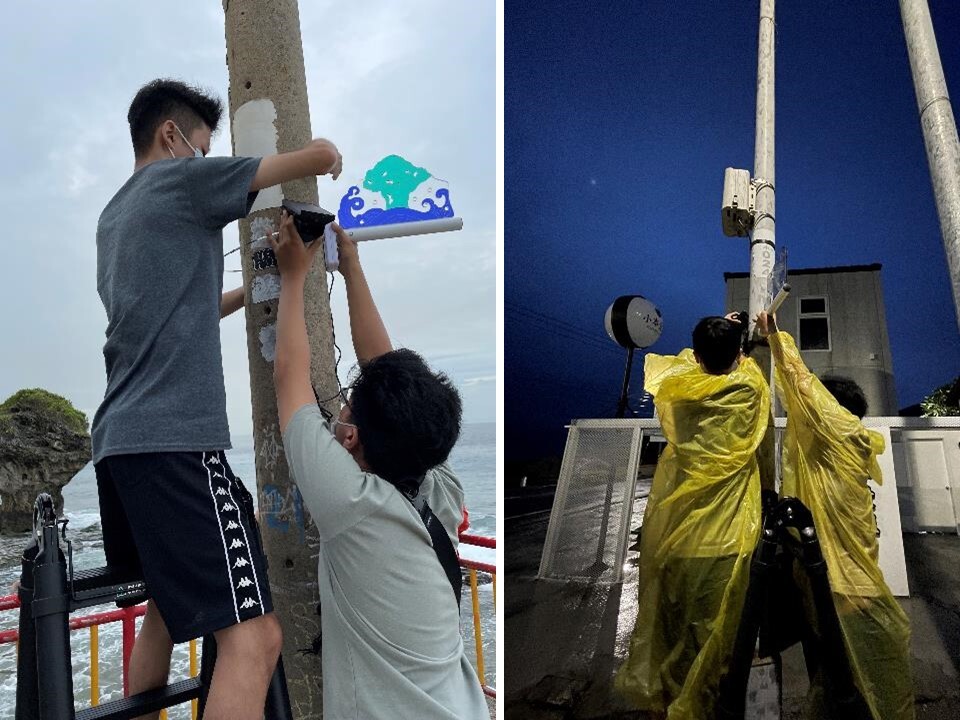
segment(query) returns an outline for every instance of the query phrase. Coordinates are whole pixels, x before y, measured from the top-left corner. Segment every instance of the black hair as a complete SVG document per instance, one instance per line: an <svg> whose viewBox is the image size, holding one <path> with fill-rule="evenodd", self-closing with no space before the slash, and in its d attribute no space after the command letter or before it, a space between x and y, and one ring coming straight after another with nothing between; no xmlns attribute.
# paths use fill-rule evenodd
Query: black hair
<svg viewBox="0 0 960 720"><path fill-rule="evenodd" d="M868 403L862 388L854 381L848 378L832 376L826 376L820 379L824 386L843 407L861 419L865 416L868 409Z"/></svg>
<svg viewBox="0 0 960 720"><path fill-rule="evenodd" d="M715 316L709 316L700 320L694 328L692 341L694 350L708 372L717 374L725 372L737 358L741 349L742 326L723 317Z"/></svg>
<svg viewBox="0 0 960 720"><path fill-rule="evenodd" d="M459 437L461 426L462 402L458 392L445 374L433 372L419 354L407 349L398 349L361 364L350 395L351 422L357 426L364 458L372 471L408 494L415 494L426 472L445 461Z"/></svg>
<svg viewBox="0 0 960 720"><path fill-rule="evenodd" d="M149 151L157 128L168 119L174 120L182 132L187 136L204 122L212 132L216 131L224 108L220 99L197 88L173 79L157 79L141 87L131 103L127 116L136 157L141 157Z"/></svg>

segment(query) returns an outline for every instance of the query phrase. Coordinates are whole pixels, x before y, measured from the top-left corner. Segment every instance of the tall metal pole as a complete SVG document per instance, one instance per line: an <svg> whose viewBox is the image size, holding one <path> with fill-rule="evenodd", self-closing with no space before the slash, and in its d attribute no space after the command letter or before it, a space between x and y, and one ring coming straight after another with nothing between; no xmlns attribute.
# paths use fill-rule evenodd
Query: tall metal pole
<svg viewBox="0 0 960 720"><path fill-rule="evenodd" d="M274 605L284 632L283 655L293 715L298 718L322 718L321 659L297 651L310 646L319 633L317 569L319 538L303 507L301 495L289 476L279 429L273 375L276 322L280 282L268 245L250 240L264 235L270 223L277 225L282 197L316 203L318 182L311 177L262 191L248 219L240 222L243 280L247 289L245 306L260 517ZM312 138L297 0L223 0L229 79L229 103L234 154L259 156L301 148ZM306 321L312 355L311 378L322 399L336 394L337 388L325 274L319 261L308 277L305 290Z"/></svg>
<svg viewBox="0 0 960 720"><path fill-rule="evenodd" d="M958 324L960 328L960 144L935 37L927 0L900 0L900 7L928 162L949 270Z"/></svg>
<svg viewBox="0 0 960 720"><path fill-rule="evenodd" d="M756 316L770 304L769 282L775 262L775 162L774 139L775 118L774 105L775 33L774 0L760 0L756 113L755 155L753 177L757 185L755 206L756 218L750 244L750 284L749 307L750 333L753 334Z"/></svg>

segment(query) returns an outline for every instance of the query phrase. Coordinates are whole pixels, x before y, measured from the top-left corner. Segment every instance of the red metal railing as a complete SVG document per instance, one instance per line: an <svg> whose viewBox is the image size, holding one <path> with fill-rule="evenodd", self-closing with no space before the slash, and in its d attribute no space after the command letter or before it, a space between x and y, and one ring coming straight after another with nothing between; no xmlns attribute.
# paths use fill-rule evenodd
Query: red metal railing
<svg viewBox="0 0 960 720"><path fill-rule="evenodd" d="M490 697L496 698L496 689L491 687L486 683L479 602L479 594L477 576L478 571L488 573L491 577L494 606L496 606L496 565L476 561L461 557L459 565L469 571L469 580L471 591L474 631L474 637L477 661L476 668L484 693ZM462 532L459 537L461 545L470 545L492 549L496 549L496 539L491 537L473 535Z"/></svg>

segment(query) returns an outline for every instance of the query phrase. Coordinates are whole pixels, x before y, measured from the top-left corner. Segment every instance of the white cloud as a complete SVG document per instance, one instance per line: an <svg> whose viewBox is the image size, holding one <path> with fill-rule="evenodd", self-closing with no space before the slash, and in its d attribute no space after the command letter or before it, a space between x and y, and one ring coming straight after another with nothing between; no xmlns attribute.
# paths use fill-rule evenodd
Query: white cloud
<svg viewBox="0 0 960 720"><path fill-rule="evenodd" d="M485 376L469 378L462 383L463 387L468 387L481 384L495 382L497 377L494 375L489 375Z"/></svg>

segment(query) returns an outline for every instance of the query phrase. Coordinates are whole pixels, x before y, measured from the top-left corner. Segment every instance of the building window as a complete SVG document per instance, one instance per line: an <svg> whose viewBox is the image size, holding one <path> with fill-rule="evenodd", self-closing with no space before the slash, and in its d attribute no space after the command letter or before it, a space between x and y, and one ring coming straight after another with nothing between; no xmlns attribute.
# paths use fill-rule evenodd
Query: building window
<svg viewBox="0 0 960 720"><path fill-rule="evenodd" d="M799 347L801 351L814 350L831 350L829 319L826 297L807 297L800 298L799 309Z"/></svg>

